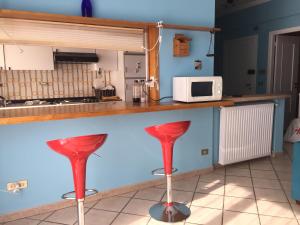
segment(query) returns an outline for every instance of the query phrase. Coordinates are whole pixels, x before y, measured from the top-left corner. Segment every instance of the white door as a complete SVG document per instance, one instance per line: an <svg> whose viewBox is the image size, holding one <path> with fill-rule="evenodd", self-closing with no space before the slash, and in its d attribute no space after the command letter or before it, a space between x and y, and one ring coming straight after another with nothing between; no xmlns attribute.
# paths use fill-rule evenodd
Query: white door
<svg viewBox="0 0 300 225"><path fill-rule="evenodd" d="M257 64L257 36L249 36L247 37L225 41L224 46L223 64L224 72L223 78L224 82L224 95L235 95L256 94L256 86Z"/></svg>
<svg viewBox="0 0 300 225"><path fill-rule="evenodd" d="M292 119L296 117L297 113L297 100L299 88L298 79L299 61L299 57L300 37L292 36L288 36L278 35L275 39L275 59L274 64L273 87L273 93L280 94L288 94L292 97L286 101L285 118L285 126L287 126Z"/></svg>
<svg viewBox="0 0 300 225"><path fill-rule="evenodd" d="M5 69L5 65L4 50L4 46L2 45L0 45L0 70Z"/></svg>
<svg viewBox="0 0 300 225"><path fill-rule="evenodd" d="M6 69L17 70L54 70L54 65L53 52L52 47L36 46L26 46L20 45L22 46L12 45L4 45L4 51L5 57Z"/></svg>

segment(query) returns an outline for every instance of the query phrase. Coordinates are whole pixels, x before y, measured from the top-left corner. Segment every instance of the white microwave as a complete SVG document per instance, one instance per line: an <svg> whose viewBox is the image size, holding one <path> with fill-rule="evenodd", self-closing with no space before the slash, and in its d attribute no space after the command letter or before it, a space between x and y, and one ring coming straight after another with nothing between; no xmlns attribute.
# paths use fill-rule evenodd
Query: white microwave
<svg viewBox="0 0 300 225"><path fill-rule="evenodd" d="M173 77L173 100L183 102L192 102L213 101L222 100L222 92L223 86L222 81L222 77L214 76L210 76L206 77Z"/></svg>

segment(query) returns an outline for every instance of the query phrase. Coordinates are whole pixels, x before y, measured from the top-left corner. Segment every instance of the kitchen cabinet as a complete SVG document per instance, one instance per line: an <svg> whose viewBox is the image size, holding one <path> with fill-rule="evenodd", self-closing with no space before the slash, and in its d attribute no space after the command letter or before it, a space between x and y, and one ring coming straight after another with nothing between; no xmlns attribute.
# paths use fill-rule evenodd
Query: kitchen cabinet
<svg viewBox="0 0 300 225"><path fill-rule="evenodd" d="M5 61L4 58L5 60L4 55L4 46L2 45L0 45L0 70L5 69Z"/></svg>
<svg viewBox="0 0 300 225"><path fill-rule="evenodd" d="M141 54L126 54L124 55L125 73L125 77L126 79L131 78L136 78L145 79L146 76L145 55Z"/></svg>
<svg viewBox="0 0 300 225"><path fill-rule="evenodd" d="M109 71L117 71L118 69L118 51L106 50L96 50L96 53L99 57L99 61L97 64L97 68L101 68L102 70Z"/></svg>
<svg viewBox="0 0 300 225"><path fill-rule="evenodd" d="M5 63L6 69L13 70L54 70L54 66L53 53L52 47L40 46L35 46L15 45L4 45Z"/></svg>

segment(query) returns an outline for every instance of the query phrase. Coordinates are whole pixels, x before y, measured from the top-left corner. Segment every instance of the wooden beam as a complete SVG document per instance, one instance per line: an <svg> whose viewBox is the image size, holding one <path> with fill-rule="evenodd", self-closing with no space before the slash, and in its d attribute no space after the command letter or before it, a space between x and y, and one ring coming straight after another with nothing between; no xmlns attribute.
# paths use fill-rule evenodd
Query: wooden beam
<svg viewBox="0 0 300 225"><path fill-rule="evenodd" d="M0 9L0 18L4 18L19 19L40 21L57 22L63 23L80 24L86 25L107 26L116 27L131 28L135 28L146 29L149 27L156 27L158 23L154 22L128 21L126 20L117 20L101 18L93 18L77 16L73 16L60 14L53 14L38 12L27 11L23 11L4 9ZM163 24L163 28L168 29L175 29L188 30L208 32L212 31L215 32L220 31L220 29L211 27L193 26L185 25L167 24Z"/></svg>
<svg viewBox="0 0 300 225"><path fill-rule="evenodd" d="M209 32L213 32L213 33L221 31L221 29L220 28L208 27L195 26L183 25L167 24L163 24L163 29L170 29L187 30L196 31Z"/></svg>
<svg viewBox="0 0 300 225"><path fill-rule="evenodd" d="M149 52L149 63L148 61L149 69L149 78L152 77L154 77L158 82L159 80L159 48L158 44L153 50ZM158 37L159 35L158 28L154 27L149 27L148 32L148 48L151 49L153 48L155 44L157 44ZM153 88L150 88L149 96L150 96L149 100L154 99L158 99L160 98L160 94L156 87L151 87Z"/></svg>

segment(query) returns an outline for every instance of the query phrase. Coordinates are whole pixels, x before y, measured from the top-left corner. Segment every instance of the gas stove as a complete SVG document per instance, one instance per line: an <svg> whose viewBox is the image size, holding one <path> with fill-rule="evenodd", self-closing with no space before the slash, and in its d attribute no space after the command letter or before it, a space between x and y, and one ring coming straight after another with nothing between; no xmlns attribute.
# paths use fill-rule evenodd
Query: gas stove
<svg viewBox="0 0 300 225"><path fill-rule="evenodd" d="M95 103L99 102L99 99L95 97L77 97L73 98L59 98L45 99L41 99L21 100L13 100L8 102L6 106L8 108L17 107L21 107L40 106L65 105L91 103Z"/></svg>

